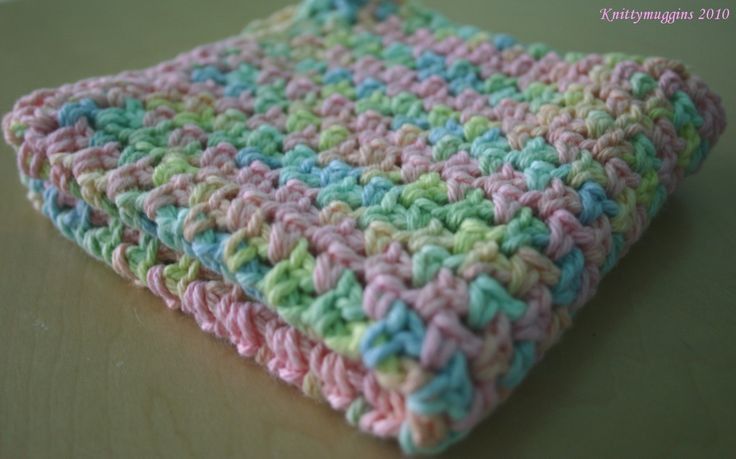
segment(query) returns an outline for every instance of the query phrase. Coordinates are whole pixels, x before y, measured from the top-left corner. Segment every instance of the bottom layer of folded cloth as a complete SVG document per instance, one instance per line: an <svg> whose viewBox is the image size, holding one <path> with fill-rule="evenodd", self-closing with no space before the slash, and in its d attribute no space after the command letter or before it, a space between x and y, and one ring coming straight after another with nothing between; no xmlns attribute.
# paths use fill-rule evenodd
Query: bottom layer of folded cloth
<svg viewBox="0 0 736 459"><path fill-rule="evenodd" d="M463 437L470 426L446 426L440 418L417 415L406 408L405 393L411 393L413 384L421 384L421 380L409 377L398 387L395 381L387 381L381 373L365 368L361 362L340 355L286 323L273 311L263 304L249 300L240 287L224 280L190 256L173 251L153 236L125 226L119 219L114 218L46 182L21 176L21 180L28 189L28 197L36 209L41 211L65 237L75 242L90 255L111 267L116 273L140 287L145 287L164 301L169 310L178 310L193 317L202 330L231 342L241 356L253 359L276 377L298 388L306 395L326 402L334 409L344 412L349 423L374 436L398 439L405 451L425 453L440 450ZM500 389L496 397L485 397L475 423L509 396L511 391ZM553 318L558 337L571 323L570 318L562 311ZM422 448L421 444L435 444L434 448ZM402 376L411 375L412 369L408 367ZM448 439L437 444L438 437ZM547 349L555 342L549 341Z"/></svg>
<svg viewBox="0 0 736 459"><path fill-rule="evenodd" d="M44 182L23 177L23 182L29 189L28 198L54 225L64 236L75 242L89 254L113 268L119 275L161 298L169 309L178 310L193 317L202 330L229 341L243 357L252 358L280 379L299 388L308 396L327 401L333 408L345 411L349 422L380 436L396 436L405 415L403 395L384 389L371 373L367 372L360 362L349 360L308 337L284 322L265 305L248 300L238 286L225 282L191 257L174 252L149 235L127 227L72 196Z"/></svg>

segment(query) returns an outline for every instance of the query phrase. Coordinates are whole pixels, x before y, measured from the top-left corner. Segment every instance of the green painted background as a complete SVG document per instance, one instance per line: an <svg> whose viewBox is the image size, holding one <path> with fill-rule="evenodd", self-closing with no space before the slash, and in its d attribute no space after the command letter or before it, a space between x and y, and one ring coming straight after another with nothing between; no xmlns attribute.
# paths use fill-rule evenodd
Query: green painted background
<svg viewBox="0 0 736 459"><path fill-rule="evenodd" d="M168 312L149 294L133 289L60 237L24 200L9 147L0 146L0 409L0 457L109 457L228 457L248 453L245 457L390 457L399 453L393 446L353 432L337 415L275 382L253 364L242 362L228 346L199 333L191 321ZM736 452L736 203L736 135L731 127L717 145L699 175L691 178L675 193L643 239L607 278L574 327L506 404L450 454L457 457L724 457ZM249 21L287 5L287 1L209 0L21 0L0 2L0 110L6 112L16 98L38 87L53 86L91 76L148 66L191 47L236 33ZM662 24L600 23L599 8L623 6L652 9L693 8L687 1L528 1L426 1L457 20L514 35L523 41L543 41L560 50L613 51L680 58L722 95L728 114L734 117L736 14L729 21ZM716 8L730 5L725 1L707 3Z"/></svg>

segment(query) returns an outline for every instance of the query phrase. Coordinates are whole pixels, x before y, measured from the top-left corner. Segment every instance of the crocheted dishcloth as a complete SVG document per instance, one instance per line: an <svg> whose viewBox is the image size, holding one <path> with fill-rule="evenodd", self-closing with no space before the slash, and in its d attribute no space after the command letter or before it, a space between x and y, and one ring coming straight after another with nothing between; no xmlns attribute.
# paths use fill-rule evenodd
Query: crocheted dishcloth
<svg viewBox="0 0 736 459"><path fill-rule="evenodd" d="M397 438L406 453L440 451L463 436L512 391L570 323L576 311L593 295L599 282L636 240L684 176L696 171L726 125L720 99L678 61L618 54L559 53L542 44L520 45L510 37L461 26L413 2L336 0L308 0L252 24L236 37L199 48L149 69L88 80L24 96L2 122L6 140L15 147L21 176L32 200L62 233L124 277L151 290L170 307L192 315L203 330L231 341L241 355L254 358L279 378L345 412L349 422L376 436Z"/></svg>

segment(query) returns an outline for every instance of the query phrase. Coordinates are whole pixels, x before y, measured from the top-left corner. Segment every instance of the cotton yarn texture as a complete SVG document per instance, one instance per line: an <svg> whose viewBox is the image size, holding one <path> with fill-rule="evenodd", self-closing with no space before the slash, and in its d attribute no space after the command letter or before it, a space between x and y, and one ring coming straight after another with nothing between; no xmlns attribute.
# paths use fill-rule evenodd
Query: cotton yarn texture
<svg viewBox="0 0 736 459"><path fill-rule="evenodd" d="M306 0L249 25L235 37L198 48L151 68L36 91L20 99L2 122L5 138L16 150L21 179L32 201L66 237L137 285L145 287L171 307L192 316L203 330L231 342L242 356L256 360L278 378L345 413L348 422L371 435L396 439L405 453L435 453L458 441L506 398L568 327L606 274L628 250L686 175L696 172L726 126L720 98L678 61L621 54L562 53L542 44L521 45L508 36L459 25L413 1Z"/></svg>

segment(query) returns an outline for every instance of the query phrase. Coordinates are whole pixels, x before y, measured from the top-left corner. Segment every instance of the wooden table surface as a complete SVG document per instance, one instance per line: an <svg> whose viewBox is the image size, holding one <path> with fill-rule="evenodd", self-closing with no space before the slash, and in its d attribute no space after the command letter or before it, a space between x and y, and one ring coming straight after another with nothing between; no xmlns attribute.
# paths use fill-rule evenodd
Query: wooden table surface
<svg viewBox="0 0 736 459"><path fill-rule="evenodd" d="M311 401L238 356L229 345L199 331L192 319L167 310L153 295L133 287L59 235L25 200L9 146L1 145L0 158L0 457L352 457L398 457L397 446L359 434L326 406ZM642 240L604 281L597 296L578 317L576 325L533 372L516 394L462 443L450 450L449 457L723 457L736 451L736 344L736 136L733 128L727 131L698 176L691 177L673 196ZM0 0L0 111L8 111L15 99L39 87L51 87L86 77L148 66L197 45L237 33L245 23L285 5L288 1L104 0ZM493 6L484 0L427 1L454 19L512 34L527 42L544 41L559 49L665 55L686 61L723 96L729 113L734 116L736 17L721 23L638 24L600 22L600 7L621 7L624 3L578 0L566 6L540 0ZM648 9L690 8L685 2L645 2Z"/></svg>

